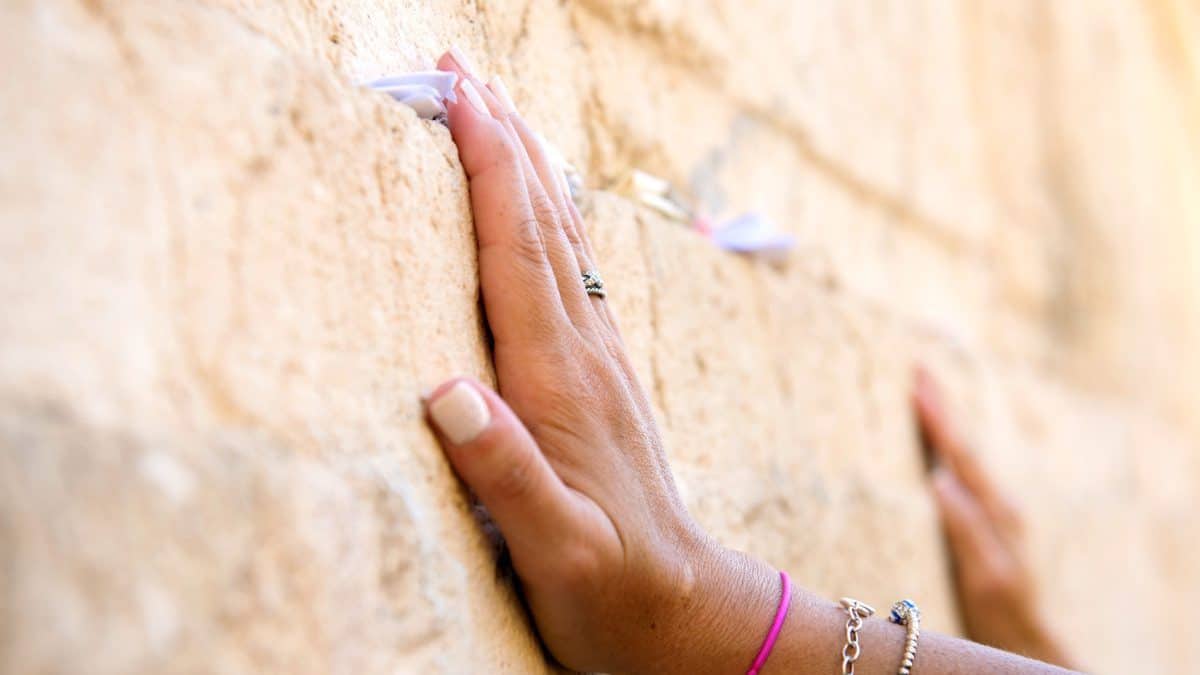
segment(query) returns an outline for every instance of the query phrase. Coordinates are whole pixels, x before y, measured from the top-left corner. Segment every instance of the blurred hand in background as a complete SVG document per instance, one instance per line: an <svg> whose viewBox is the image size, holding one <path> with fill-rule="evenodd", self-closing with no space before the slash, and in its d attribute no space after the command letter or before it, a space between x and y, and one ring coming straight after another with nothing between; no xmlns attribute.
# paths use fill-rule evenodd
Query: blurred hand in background
<svg viewBox="0 0 1200 675"><path fill-rule="evenodd" d="M943 403L939 387L927 371L918 368L913 398L918 424L933 461L932 484L952 559L958 601L968 637L975 641L1065 667L1073 667L1058 638L1053 634L1039 605L1035 582L1025 544L1023 517L1017 507L998 489L981 462L968 448Z"/></svg>

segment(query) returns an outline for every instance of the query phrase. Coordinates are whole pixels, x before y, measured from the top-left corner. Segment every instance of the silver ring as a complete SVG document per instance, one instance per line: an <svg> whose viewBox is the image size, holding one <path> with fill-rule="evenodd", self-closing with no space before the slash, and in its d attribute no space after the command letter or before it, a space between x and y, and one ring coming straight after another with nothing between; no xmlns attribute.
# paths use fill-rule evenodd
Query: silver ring
<svg viewBox="0 0 1200 675"><path fill-rule="evenodd" d="M604 282L597 272L591 270L582 272L582 279L585 290L587 294L601 298L605 298L607 294L604 286Z"/></svg>

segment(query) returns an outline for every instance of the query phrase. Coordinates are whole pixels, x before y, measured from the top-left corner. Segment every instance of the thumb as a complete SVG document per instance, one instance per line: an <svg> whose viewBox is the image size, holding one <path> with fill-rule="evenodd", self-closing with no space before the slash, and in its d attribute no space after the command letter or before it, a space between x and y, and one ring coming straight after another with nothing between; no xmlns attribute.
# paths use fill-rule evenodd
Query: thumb
<svg viewBox="0 0 1200 675"><path fill-rule="evenodd" d="M428 415L456 472L487 508L515 556L531 547L542 546L566 539L571 531L571 494L544 457L528 430L500 397L477 382L466 379L454 379L439 386L429 398L427 405Z"/></svg>

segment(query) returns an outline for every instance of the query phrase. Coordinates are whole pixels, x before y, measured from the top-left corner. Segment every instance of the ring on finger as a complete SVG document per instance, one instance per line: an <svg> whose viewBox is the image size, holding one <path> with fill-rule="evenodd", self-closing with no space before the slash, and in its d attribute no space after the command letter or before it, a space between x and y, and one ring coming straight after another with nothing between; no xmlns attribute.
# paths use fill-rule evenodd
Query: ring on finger
<svg viewBox="0 0 1200 675"><path fill-rule="evenodd" d="M591 270L582 272L582 280L587 294L601 298L605 298L607 294L603 281L597 272Z"/></svg>

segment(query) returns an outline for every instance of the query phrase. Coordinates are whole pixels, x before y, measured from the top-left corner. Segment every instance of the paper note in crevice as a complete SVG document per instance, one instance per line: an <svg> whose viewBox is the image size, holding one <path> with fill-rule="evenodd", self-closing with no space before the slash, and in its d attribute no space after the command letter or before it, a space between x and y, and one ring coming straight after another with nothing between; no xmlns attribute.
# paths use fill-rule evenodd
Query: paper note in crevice
<svg viewBox="0 0 1200 675"><path fill-rule="evenodd" d="M772 222L760 213L752 212L738 217L714 229L710 235L713 241L720 247L733 252L759 256L768 259L781 260L795 244L795 237L778 229Z"/></svg>
<svg viewBox="0 0 1200 675"><path fill-rule="evenodd" d="M457 102L454 90L458 74L441 71L422 71L381 78L365 83L365 86L388 95L411 108L423 119L435 119L446 114L445 101Z"/></svg>
<svg viewBox="0 0 1200 675"><path fill-rule="evenodd" d="M618 193L637 200L641 203L657 211L664 216L682 223L689 223L692 219L691 211L676 194L669 182L659 177L637 169L630 169L617 184Z"/></svg>

